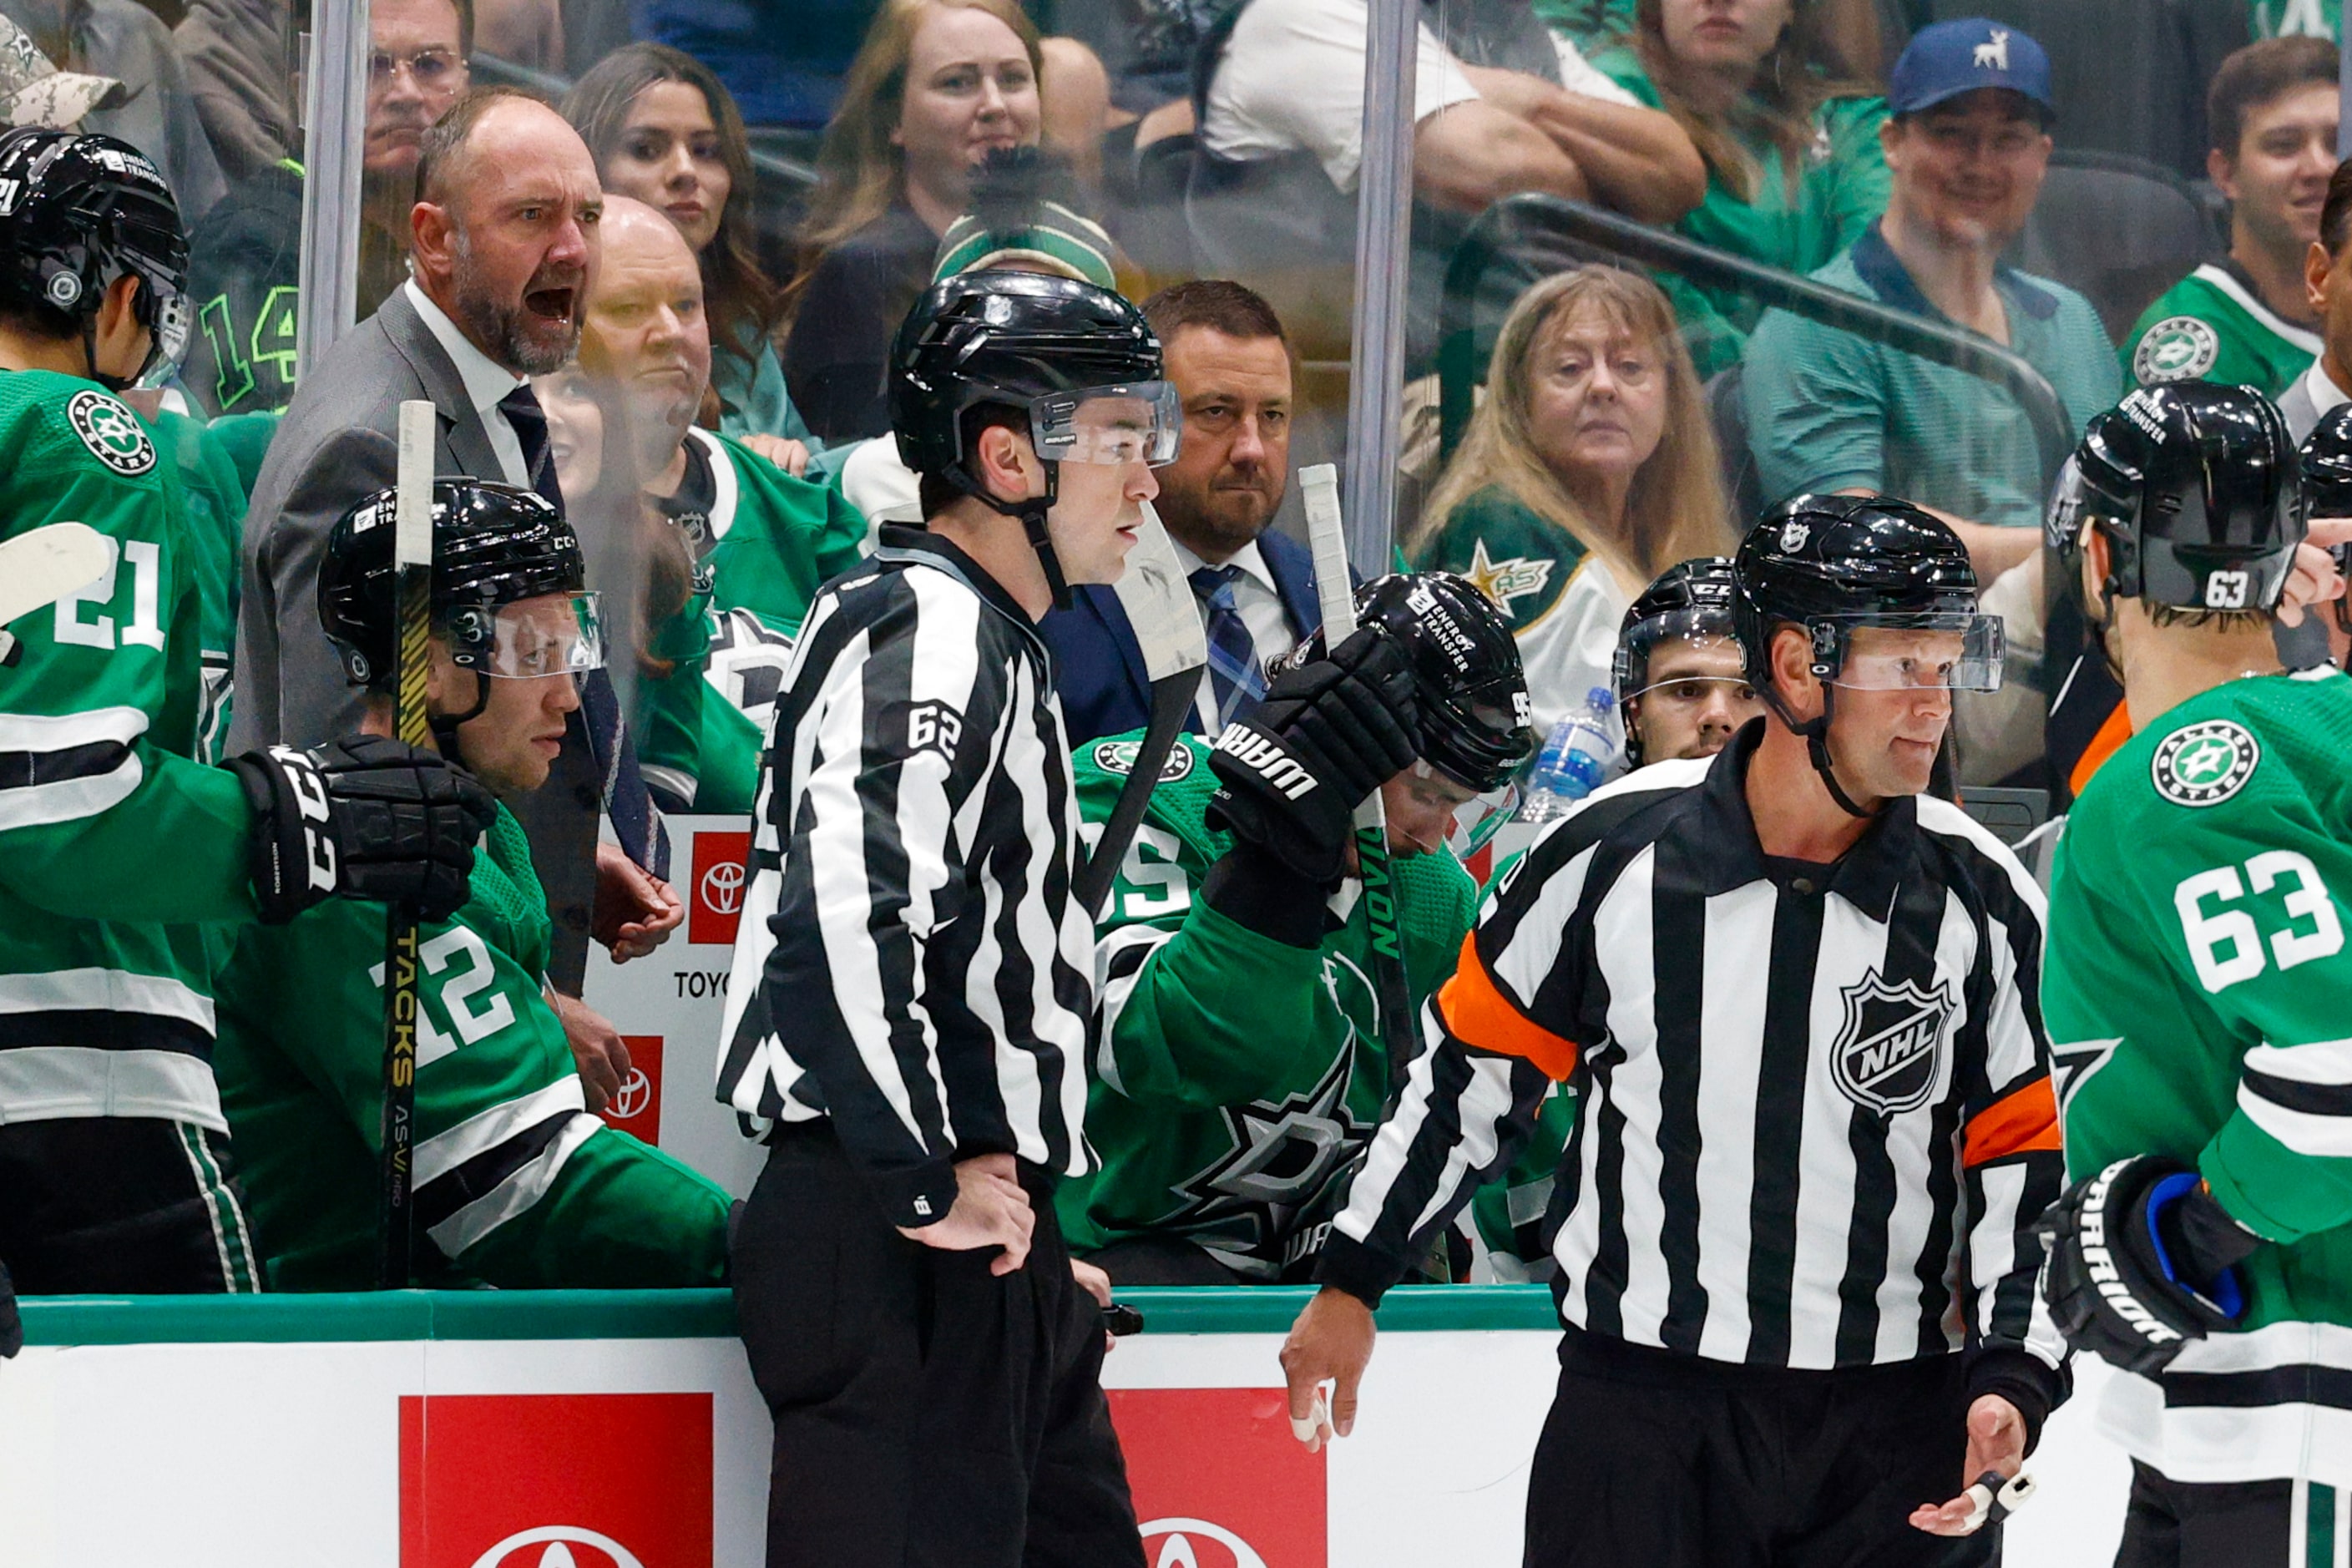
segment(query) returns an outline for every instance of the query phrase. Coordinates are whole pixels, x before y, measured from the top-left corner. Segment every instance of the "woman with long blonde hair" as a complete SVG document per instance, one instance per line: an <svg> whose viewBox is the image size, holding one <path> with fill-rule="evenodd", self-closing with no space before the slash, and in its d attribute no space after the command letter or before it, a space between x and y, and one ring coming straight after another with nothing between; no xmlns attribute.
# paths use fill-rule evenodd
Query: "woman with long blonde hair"
<svg viewBox="0 0 2352 1568"><path fill-rule="evenodd" d="M1519 643L1539 730L1581 708L1591 689L1610 687L1619 625L1633 599L1664 568L1693 557L1730 553L1736 543L1701 385L1665 297L1644 278L1610 266L1586 266L1552 276L1527 289L1506 318L1492 356L1485 395L1456 453L1433 489L1407 551L1418 565L1465 574L1501 607Z"/></svg>
<svg viewBox="0 0 2352 1568"><path fill-rule="evenodd" d="M1038 144L1042 135L1041 37L1016 0L884 0L845 80L842 100L818 157L820 178L799 237L800 267L784 291L783 311L791 323L782 364L793 401L820 440L838 442L882 435L889 428L884 393L887 349L896 329L929 279L940 238L966 208L971 174L994 148Z"/></svg>

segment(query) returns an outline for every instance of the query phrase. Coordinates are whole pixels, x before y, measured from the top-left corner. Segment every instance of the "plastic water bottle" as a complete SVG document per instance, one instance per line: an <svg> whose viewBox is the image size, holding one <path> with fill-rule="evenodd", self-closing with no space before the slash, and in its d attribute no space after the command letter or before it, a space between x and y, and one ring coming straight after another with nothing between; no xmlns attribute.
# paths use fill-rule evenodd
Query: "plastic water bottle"
<svg viewBox="0 0 2352 1568"><path fill-rule="evenodd" d="M1561 720L1546 738L1528 777L1517 820L1538 824L1559 816L1606 780L1618 763L1620 750L1612 733L1615 697L1609 689L1591 688L1583 709Z"/></svg>

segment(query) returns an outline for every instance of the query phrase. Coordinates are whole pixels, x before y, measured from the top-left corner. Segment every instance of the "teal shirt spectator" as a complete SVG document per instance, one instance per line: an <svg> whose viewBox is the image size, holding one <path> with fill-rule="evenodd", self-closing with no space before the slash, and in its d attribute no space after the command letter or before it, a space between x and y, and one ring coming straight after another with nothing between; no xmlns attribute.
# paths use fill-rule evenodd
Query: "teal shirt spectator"
<svg viewBox="0 0 2352 1568"><path fill-rule="evenodd" d="M748 321L740 326L732 350L715 344L709 382L720 405L719 433L734 439L763 434L803 443L811 452L806 479L820 484L832 478L847 448L831 449L814 435L792 402L773 344Z"/></svg>
<svg viewBox="0 0 2352 1568"><path fill-rule="evenodd" d="M1566 36L1588 53L1633 36L1636 24L1636 0L1533 0L1532 10L1546 26Z"/></svg>
<svg viewBox="0 0 2352 1568"><path fill-rule="evenodd" d="M1706 245L1788 271L1810 275L1854 244L1886 206L1890 180L1878 134L1888 115L1883 97L1832 98L1813 115L1813 136L1801 155L1793 182L1780 148L1761 135L1742 135L1739 143L1754 163L1753 196L1742 197L1712 165L1704 200L1675 226L1680 233ZM1671 275L1656 279L1670 296L1700 375L1711 375L1738 360L1762 313L1759 306L1739 291L1700 289ZM1632 47L1616 47L1598 55L1591 63L1649 108L1664 108L1663 99Z"/></svg>
<svg viewBox="0 0 2352 1568"><path fill-rule="evenodd" d="M1768 500L1803 490L1879 489L1985 524L2032 528L2042 520L2045 480L2032 425L2017 400L1994 384L1802 318L1775 310L1766 315L1749 344L1742 386L1750 442ZM2067 412L2071 438L2121 395L2121 376L2113 349L2089 301L2060 284L2001 267L1993 280L2007 312L2011 348L2047 377ZM1951 325L1928 301L1874 223L1850 250L1813 275L1823 284Z"/></svg>

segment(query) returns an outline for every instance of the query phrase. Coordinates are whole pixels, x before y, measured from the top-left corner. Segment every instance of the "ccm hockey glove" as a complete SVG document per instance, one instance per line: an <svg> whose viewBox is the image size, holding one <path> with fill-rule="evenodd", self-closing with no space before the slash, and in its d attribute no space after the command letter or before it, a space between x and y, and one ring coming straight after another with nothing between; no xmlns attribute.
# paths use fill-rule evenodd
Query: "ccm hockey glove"
<svg viewBox="0 0 2352 1568"><path fill-rule="evenodd" d="M253 880L264 923L281 924L330 896L409 905L426 921L446 918L467 900L476 844L496 817L496 803L487 789L437 754L385 737L353 735L305 751L279 746L230 759L256 816L251 858Z"/></svg>
<svg viewBox="0 0 2352 1568"><path fill-rule="evenodd" d="M2041 1288L2057 1325L2072 1348L2098 1355L2118 1368L2146 1376L2159 1373L2190 1340L2237 1328L2245 1304L2236 1266L2262 1242L2214 1200L2195 1170L2165 1156L2137 1156L2116 1162L2068 1191L2037 1223L2048 1252Z"/></svg>
<svg viewBox="0 0 2352 1568"><path fill-rule="evenodd" d="M1402 650L1376 629L1365 627L1343 642L1327 657L1279 674L1256 709L1232 721L1219 737L1210 764L1221 785L1207 809L1207 825L1230 830L1238 840L1272 856L1295 875L1320 887L1335 886L1341 876L1353 809L1377 787L1412 764L1418 753L1412 670Z"/></svg>

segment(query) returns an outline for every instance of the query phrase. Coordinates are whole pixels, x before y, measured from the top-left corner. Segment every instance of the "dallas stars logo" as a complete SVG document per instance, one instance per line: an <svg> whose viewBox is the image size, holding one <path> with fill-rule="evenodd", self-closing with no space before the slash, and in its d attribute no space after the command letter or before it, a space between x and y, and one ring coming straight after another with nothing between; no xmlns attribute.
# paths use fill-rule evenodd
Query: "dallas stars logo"
<svg viewBox="0 0 2352 1568"><path fill-rule="evenodd" d="M1496 561L1488 556L1484 538L1475 541L1473 557L1463 575L1508 616L1516 617L1511 606L1514 599L1541 592L1548 584L1555 563L1552 560L1515 557Z"/></svg>
<svg viewBox="0 0 2352 1568"><path fill-rule="evenodd" d="M2249 781L2260 760L2260 749L2252 735L2242 726L2228 721L2220 720L2188 725L2163 739L2151 760L2151 782L2164 798L2189 807L2209 806L2232 797Z"/></svg>

